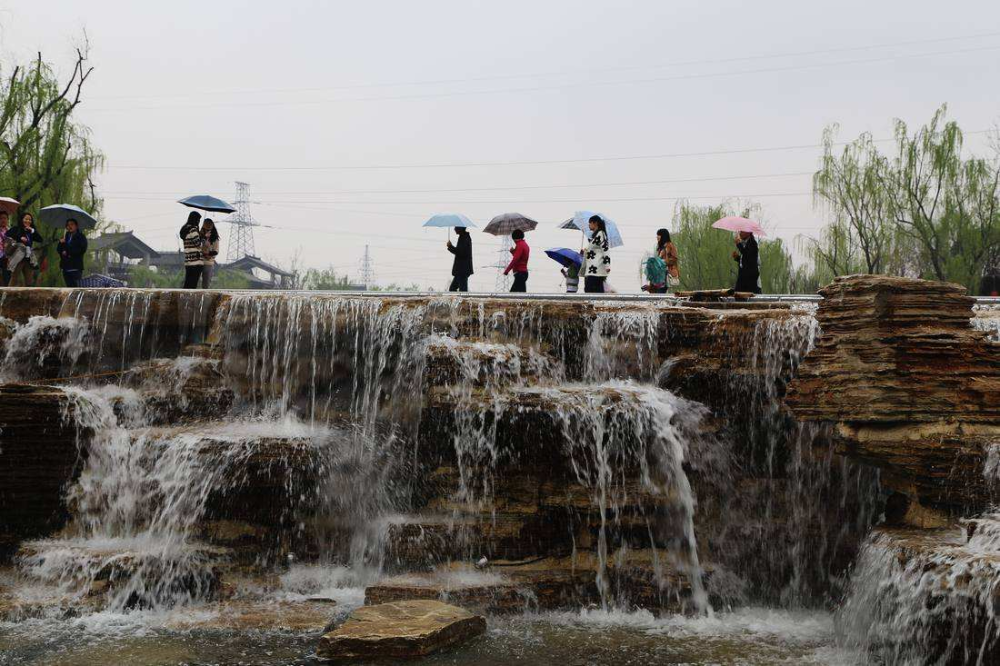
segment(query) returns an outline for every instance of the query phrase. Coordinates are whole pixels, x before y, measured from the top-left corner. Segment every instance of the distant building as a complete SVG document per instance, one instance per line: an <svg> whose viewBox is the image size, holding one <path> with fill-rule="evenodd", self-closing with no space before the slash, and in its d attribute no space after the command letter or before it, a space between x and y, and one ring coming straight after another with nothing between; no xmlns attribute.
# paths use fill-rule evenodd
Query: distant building
<svg viewBox="0 0 1000 666"><path fill-rule="evenodd" d="M151 263L160 259L161 255L136 236L130 231L125 232L107 233L89 240L88 247L98 257L97 265L103 274L121 281L127 282L130 268L136 265L155 265Z"/></svg>
<svg viewBox="0 0 1000 666"><path fill-rule="evenodd" d="M288 289L294 287L293 282L294 274L267 263L257 257L251 256L247 256L226 265L220 265L220 269L241 271L247 276L250 282L250 288L257 289Z"/></svg>

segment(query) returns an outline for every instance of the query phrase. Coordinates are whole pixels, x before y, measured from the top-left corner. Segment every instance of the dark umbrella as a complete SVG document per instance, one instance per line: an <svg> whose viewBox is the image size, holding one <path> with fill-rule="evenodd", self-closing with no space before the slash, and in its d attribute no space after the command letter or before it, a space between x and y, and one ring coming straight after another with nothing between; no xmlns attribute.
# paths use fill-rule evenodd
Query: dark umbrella
<svg viewBox="0 0 1000 666"><path fill-rule="evenodd" d="M76 219L79 229L91 229L97 226L97 220L92 217L88 212L77 206L69 204L56 204L42 208L39 212L39 217L41 221L54 228L64 227L68 219Z"/></svg>
<svg viewBox="0 0 1000 666"><path fill-rule="evenodd" d="M178 201L178 203L188 207L205 211L224 213L228 214L237 211L234 207L225 201L209 195L194 195Z"/></svg>
<svg viewBox="0 0 1000 666"><path fill-rule="evenodd" d="M482 231L497 236L505 236L511 234L514 230L527 231L532 231L537 227L538 222L518 213L504 213L493 218Z"/></svg>

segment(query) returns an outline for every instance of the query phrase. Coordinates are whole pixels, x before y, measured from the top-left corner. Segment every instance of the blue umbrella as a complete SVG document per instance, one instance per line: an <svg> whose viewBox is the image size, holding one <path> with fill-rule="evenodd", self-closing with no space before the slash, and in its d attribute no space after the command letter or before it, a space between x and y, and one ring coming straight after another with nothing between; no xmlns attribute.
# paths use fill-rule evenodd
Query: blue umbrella
<svg viewBox="0 0 1000 666"><path fill-rule="evenodd" d="M592 216L597 215L604 221L607 232L609 245L610 248L618 247L624 245L620 232L615 222L605 215L588 211L577 211L572 218L567 220L558 227L562 229L577 229L582 231L588 239L591 234L589 227L589 220Z"/></svg>
<svg viewBox="0 0 1000 666"><path fill-rule="evenodd" d="M232 213L236 211L234 207L225 201L209 195L194 195L178 201L178 203L188 207L211 212L228 213Z"/></svg>
<svg viewBox="0 0 1000 666"><path fill-rule="evenodd" d="M39 217L41 221L52 227L64 227L67 220L72 219L76 220L80 229L88 229L96 227L97 221L87 212L77 206L69 204L56 204L42 208L39 212Z"/></svg>
<svg viewBox="0 0 1000 666"><path fill-rule="evenodd" d="M432 215L423 225L425 227L464 227L468 228L477 226L466 216L461 214L445 213Z"/></svg>
<svg viewBox="0 0 1000 666"><path fill-rule="evenodd" d="M578 267L582 265L582 255L577 251L566 248L552 248L554 249L545 250L545 254L565 267L573 265Z"/></svg>

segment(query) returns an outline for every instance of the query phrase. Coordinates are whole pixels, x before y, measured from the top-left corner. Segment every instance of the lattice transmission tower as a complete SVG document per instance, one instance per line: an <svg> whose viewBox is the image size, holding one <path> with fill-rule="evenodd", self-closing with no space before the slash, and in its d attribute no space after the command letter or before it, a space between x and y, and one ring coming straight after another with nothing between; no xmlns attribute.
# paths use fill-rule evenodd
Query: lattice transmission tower
<svg viewBox="0 0 1000 666"><path fill-rule="evenodd" d="M497 263L495 264L496 270L495 292L499 293L508 291L510 284L510 276L504 274L504 270L510 262L512 256L510 251L513 246L513 241L510 235L508 234L501 237L502 241Z"/></svg>
<svg viewBox="0 0 1000 666"><path fill-rule="evenodd" d="M233 203L237 210L225 220L232 226L228 244L227 261L233 262L248 256L256 256L253 229L256 224L253 218L250 207L250 184L243 182L236 181L237 190L236 199Z"/></svg>
<svg viewBox="0 0 1000 666"><path fill-rule="evenodd" d="M370 252L369 245L366 243L364 254L359 266L359 274L361 283L364 285L366 291L371 290L375 283L375 273L374 262L371 257Z"/></svg>

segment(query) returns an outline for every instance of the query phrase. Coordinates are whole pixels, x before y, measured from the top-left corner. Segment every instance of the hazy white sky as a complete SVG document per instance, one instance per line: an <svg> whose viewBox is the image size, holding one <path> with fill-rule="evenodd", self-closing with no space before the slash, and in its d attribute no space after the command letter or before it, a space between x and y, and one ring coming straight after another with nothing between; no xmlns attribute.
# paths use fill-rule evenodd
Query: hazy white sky
<svg viewBox="0 0 1000 666"><path fill-rule="evenodd" d="M19 0L0 5L0 49L5 63L40 51L64 73L86 29L95 70L79 113L109 161L101 180L107 217L126 225L158 249L178 249L177 229L187 213L174 200L198 192L233 199L235 179L251 183L257 221L257 254L286 265L298 250L303 264L355 274L366 243L370 244L378 280L445 288L452 258L444 249L445 232L419 226L432 212L463 211L482 226L495 214L517 210L542 222L528 238L534 250L529 290L559 290L558 267L541 253L548 246L577 246L580 236L554 227L578 209L598 210L618 221L627 245L615 251L612 281L622 290L638 290L637 263L659 226L668 226L677 197L704 204L741 196L762 202L768 227L787 241L818 232L824 213L813 209L809 173L817 167L822 127L839 121L844 139L865 131L888 138L893 117L923 124L943 101L966 131L987 130L1000 118L1000 4L994 0L691 1L513 1L432 0L388 2L173 0L169 3ZM498 239L474 232L476 267L495 262ZM491 290L496 270L478 267L471 288ZM982 134L966 137L973 152L986 144Z"/></svg>

